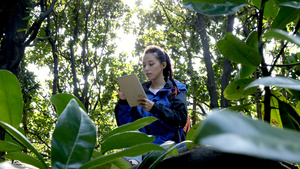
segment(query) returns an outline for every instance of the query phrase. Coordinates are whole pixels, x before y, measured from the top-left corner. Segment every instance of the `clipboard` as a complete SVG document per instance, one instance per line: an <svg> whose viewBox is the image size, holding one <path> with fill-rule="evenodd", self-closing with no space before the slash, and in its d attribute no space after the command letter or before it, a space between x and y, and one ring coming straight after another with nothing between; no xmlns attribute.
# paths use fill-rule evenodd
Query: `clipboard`
<svg viewBox="0 0 300 169"><path fill-rule="evenodd" d="M136 74L130 74L132 75L127 75L120 77L117 78L117 81L119 85L121 90L125 96L128 103L130 107L134 107L139 105L138 104L137 100L141 99L137 96L141 95L147 98L147 97L143 88L142 87L140 82Z"/></svg>

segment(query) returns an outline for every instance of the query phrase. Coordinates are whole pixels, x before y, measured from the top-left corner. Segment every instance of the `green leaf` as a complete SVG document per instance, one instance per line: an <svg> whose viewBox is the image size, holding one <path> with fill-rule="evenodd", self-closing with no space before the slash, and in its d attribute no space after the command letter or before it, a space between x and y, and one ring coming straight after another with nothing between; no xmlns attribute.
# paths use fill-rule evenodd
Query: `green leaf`
<svg viewBox="0 0 300 169"><path fill-rule="evenodd" d="M249 106L254 104L251 103L246 103L248 104L243 104L236 106L232 106L228 107L228 109L236 111L243 111L249 107Z"/></svg>
<svg viewBox="0 0 300 169"><path fill-rule="evenodd" d="M226 58L234 62L243 64L244 65L248 66L257 67L261 62L261 58L259 54L256 50L244 43L239 39L232 34L231 33L227 33L224 39L217 42L217 46L219 50L224 56Z"/></svg>
<svg viewBox="0 0 300 169"><path fill-rule="evenodd" d="M248 2L243 0L217 0L213 1L209 0L183 0L183 5L191 9L203 14L208 15L226 15L235 13L248 4Z"/></svg>
<svg viewBox="0 0 300 169"><path fill-rule="evenodd" d="M300 118L299 114L298 114L293 106L285 102L278 99L280 115L281 117L282 124L284 128L288 128L293 130L300 131Z"/></svg>
<svg viewBox="0 0 300 169"><path fill-rule="evenodd" d="M117 133L119 133L127 131L134 131L139 129L152 123L157 120L159 120L155 117L151 116L152 117L146 117L142 118L130 123L120 126L117 128L113 130L105 135L104 134L103 140L104 140L113 135Z"/></svg>
<svg viewBox="0 0 300 169"><path fill-rule="evenodd" d="M266 38L273 38L281 40L287 40L289 42L294 43L298 45L300 45L300 36L296 35L298 36L289 35L289 33L285 31L277 29L272 29L270 30L263 35Z"/></svg>
<svg viewBox="0 0 300 169"><path fill-rule="evenodd" d="M251 74L252 76L253 72L258 68L256 67L249 66L243 65L242 64L239 73L238 71L237 78L243 79L241 78L248 78ZM254 49L258 52L258 32L256 31L252 31L249 35L246 40L246 44Z"/></svg>
<svg viewBox="0 0 300 169"><path fill-rule="evenodd" d="M4 122L0 121L0 124L2 128L3 128L11 135L23 145L27 148L33 153L34 153L41 162L43 165L42 169L43 168L48 168L48 167L43 158L40 154L29 141L25 136L16 129L10 125Z"/></svg>
<svg viewBox="0 0 300 169"><path fill-rule="evenodd" d="M246 40L246 44L254 49L258 52L258 32L256 31L252 31L248 36Z"/></svg>
<svg viewBox="0 0 300 169"><path fill-rule="evenodd" d="M271 26L272 29L282 29L282 30L286 29L286 25L291 22L292 22L296 19L299 14L299 11L293 8L287 7L281 7Z"/></svg>
<svg viewBox="0 0 300 169"><path fill-rule="evenodd" d="M111 162L116 159L122 157L132 157L142 155L147 153L151 151L159 150L163 151L165 150L161 147L155 144L149 143L145 143L147 144L142 144L135 146L132 147L128 149L114 153L109 154L102 156L99 157L92 160L91 160L79 168L81 169L90 168L100 166L108 163Z"/></svg>
<svg viewBox="0 0 300 169"><path fill-rule="evenodd" d="M138 167L137 169L149 169L149 168L151 165L152 164L162 155L163 155L165 151L153 151L149 153Z"/></svg>
<svg viewBox="0 0 300 169"><path fill-rule="evenodd" d="M300 90L300 81L298 80L293 79L285 77L278 76L274 77L269 76L267 77L263 77L259 79L257 79L249 84L245 89L246 89L257 86L261 85L268 86L272 86L291 89L298 90Z"/></svg>
<svg viewBox="0 0 300 169"><path fill-rule="evenodd" d="M12 152L8 153L2 156L5 158L13 160L17 160L27 164L29 164L38 168L45 168L45 166L37 159L31 156L21 152Z"/></svg>
<svg viewBox="0 0 300 169"><path fill-rule="evenodd" d="M105 140L103 142L101 145L101 152L104 154L108 151L115 149L118 149L131 147L135 145L146 143L150 143L154 141L155 139L155 137L153 136L147 135L143 133L135 131L128 131L126 132L118 133L109 137ZM120 141L121 140L123 141Z"/></svg>
<svg viewBox="0 0 300 169"><path fill-rule="evenodd" d="M124 159L122 158L118 158L114 160L111 163L112 167L111 165L111 168L117 167L119 169L127 169L131 167L132 167L130 163ZM94 158L95 158L99 157L103 155L102 153L95 150L94 149L92 156ZM101 168L99 167L98 167L99 169Z"/></svg>
<svg viewBox="0 0 300 169"><path fill-rule="evenodd" d="M81 101L76 97L70 94L60 93L62 94L58 94L51 97L50 100L55 106L57 111L58 117L60 116L60 115L64 110L70 101L71 99L75 99L80 107L86 112L86 110Z"/></svg>
<svg viewBox="0 0 300 169"><path fill-rule="evenodd" d="M286 2L278 4L276 5L281 6L291 7L296 9L300 9L300 2L292 1L288 2Z"/></svg>
<svg viewBox="0 0 300 169"><path fill-rule="evenodd" d="M75 168L79 168L83 164L90 160L96 141L96 128L94 124L83 110L80 108L75 99L71 99L65 110L62 113L59 118L54 131L51 142L52 146L51 159L53 168L64 168L68 167Z"/></svg>
<svg viewBox="0 0 300 169"><path fill-rule="evenodd" d="M119 169L127 169L132 167L130 163L124 159L122 158L118 158L116 159L111 162L113 166L113 167L111 168L116 167Z"/></svg>
<svg viewBox="0 0 300 169"><path fill-rule="evenodd" d="M247 78L254 73L257 68L258 67L253 67L242 65L241 66L239 73L238 71L237 78L241 79L246 78Z"/></svg>
<svg viewBox="0 0 300 169"><path fill-rule="evenodd" d="M234 81L227 86L224 91L224 97L229 100L235 100L247 97L249 95L253 94L256 90L256 88L255 87L246 89L244 88L247 86L252 82L255 80L253 79L239 79Z"/></svg>
<svg viewBox="0 0 300 169"><path fill-rule="evenodd" d="M264 13L264 17L269 18L273 18L278 14L279 8L273 0L268 0L265 4Z"/></svg>
<svg viewBox="0 0 300 169"><path fill-rule="evenodd" d="M20 85L18 80L15 76L15 75L8 71L4 70L0 70L0 113L1 121L7 123L15 128L19 128L18 127L21 122L23 110L22 98Z"/></svg>
<svg viewBox="0 0 300 169"><path fill-rule="evenodd" d="M202 122L201 122L199 123L198 123L192 126L191 127L188 133L187 132L186 140L190 140L194 141L197 137L199 134L201 128L198 126L200 126ZM190 142L186 144L186 145L189 151L194 145L195 147L195 143L194 142Z"/></svg>
<svg viewBox="0 0 300 169"><path fill-rule="evenodd" d="M180 147L182 145L187 143L188 142L193 142L189 140L187 140L182 142L181 142L176 145L172 147L166 151L161 155L153 162L149 168L150 169L154 169L158 163L162 161L167 155L168 154L178 147Z"/></svg>
<svg viewBox="0 0 300 169"><path fill-rule="evenodd" d="M11 151L22 151L23 149L24 148L16 144L6 141L0 140L0 152Z"/></svg>
<svg viewBox="0 0 300 169"><path fill-rule="evenodd" d="M300 133L292 130L277 128L279 127L273 127L266 123L258 120L254 120L249 117L241 115L227 109L225 110L213 110L212 114L207 117L202 123L200 133L195 141L201 145L209 145L213 148L225 152L240 154L263 158L300 163Z"/></svg>

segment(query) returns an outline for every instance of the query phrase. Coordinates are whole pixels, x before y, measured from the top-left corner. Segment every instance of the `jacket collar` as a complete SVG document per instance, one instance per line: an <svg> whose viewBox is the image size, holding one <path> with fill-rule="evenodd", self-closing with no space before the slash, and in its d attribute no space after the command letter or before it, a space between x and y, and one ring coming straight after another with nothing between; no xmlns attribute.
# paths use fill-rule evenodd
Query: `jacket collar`
<svg viewBox="0 0 300 169"><path fill-rule="evenodd" d="M170 90L171 89L173 84L172 83L168 77L168 79L166 83L163 88L163 90ZM152 83L153 82L149 81L142 84L142 85L145 91L148 92L149 91L150 93L149 89Z"/></svg>

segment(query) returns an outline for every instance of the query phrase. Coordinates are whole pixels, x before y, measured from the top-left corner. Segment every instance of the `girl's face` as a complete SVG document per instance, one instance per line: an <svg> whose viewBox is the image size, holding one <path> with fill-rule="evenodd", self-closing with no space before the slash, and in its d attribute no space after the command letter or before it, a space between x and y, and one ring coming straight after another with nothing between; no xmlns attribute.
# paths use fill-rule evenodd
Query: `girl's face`
<svg viewBox="0 0 300 169"><path fill-rule="evenodd" d="M163 79L163 70L166 66L166 62L160 63L159 59L157 59L153 53L148 53L144 55L143 60L143 71L147 78L151 81L158 79Z"/></svg>

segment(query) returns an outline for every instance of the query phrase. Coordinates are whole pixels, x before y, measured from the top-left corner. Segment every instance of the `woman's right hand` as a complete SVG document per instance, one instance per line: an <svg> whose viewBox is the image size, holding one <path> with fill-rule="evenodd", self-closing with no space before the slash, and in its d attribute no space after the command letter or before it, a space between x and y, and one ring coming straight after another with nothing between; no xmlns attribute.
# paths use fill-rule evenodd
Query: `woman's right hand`
<svg viewBox="0 0 300 169"><path fill-rule="evenodd" d="M122 91L120 89L120 92L116 86L115 89L117 93L118 93L120 101L121 100L126 100L126 98Z"/></svg>

